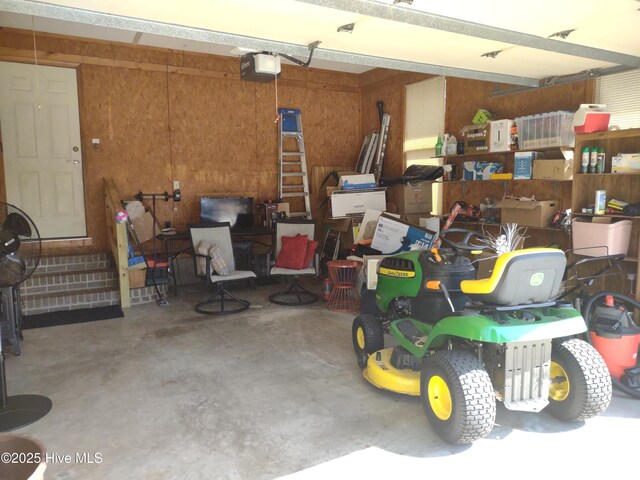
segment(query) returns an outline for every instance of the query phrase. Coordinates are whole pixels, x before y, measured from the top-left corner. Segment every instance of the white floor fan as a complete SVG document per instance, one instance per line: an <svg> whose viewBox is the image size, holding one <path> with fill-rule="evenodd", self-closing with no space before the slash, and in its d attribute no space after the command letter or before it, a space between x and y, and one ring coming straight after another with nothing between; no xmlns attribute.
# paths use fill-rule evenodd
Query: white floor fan
<svg viewBox="0 0 640 480"><path fill-rule="evenodd" d="M15 349L20 331L20 306L18 285L27 279L37 267L41 257L41 243L37 228L28 215L15 206L0 202L0 286L4 300L0 319L0 432L11 431L33 423L43 417L51 410L52 402L48 397L27 394L23 395L8 396L5 371L5 359L3 351L3 331L12 332Z"/></svg>

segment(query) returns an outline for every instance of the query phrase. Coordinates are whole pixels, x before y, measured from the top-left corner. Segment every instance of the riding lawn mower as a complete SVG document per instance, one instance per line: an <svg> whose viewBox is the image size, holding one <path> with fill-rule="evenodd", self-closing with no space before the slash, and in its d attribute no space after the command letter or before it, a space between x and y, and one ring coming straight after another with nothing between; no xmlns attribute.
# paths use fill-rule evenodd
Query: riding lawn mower
<svg viewBox="0 0 640 480"><path fill-rule="evenodd" d="M561 250L546 248L521 249L499 255L490 278L476 280L476 270L468 255L479 253L487 247L482 236L470 230L452 228L441 232L440 237L445 248L407 252L383 258L378 264L376 291L363 291L360 315L354 319L352 333L354 347L364 378L377 387L403 394L420 396L423 409L434 431L449 443L469 443L487 436L493 428L496 414L496 401L502 401L507 409L531 412L546 410L563 421L582 421L606 411L612 396L611 377L602 358L592 345L579 338L586 330L585 320L570 303L552 300L558 296L567 259ZM395 345L385 348L385 334L391 334Z"/></svg>

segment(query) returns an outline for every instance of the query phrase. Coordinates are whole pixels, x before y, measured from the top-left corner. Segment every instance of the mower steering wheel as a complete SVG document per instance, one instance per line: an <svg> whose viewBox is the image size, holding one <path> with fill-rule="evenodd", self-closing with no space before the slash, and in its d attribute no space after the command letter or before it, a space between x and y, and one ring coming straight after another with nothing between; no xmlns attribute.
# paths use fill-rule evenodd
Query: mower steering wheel
<svg viewBox="0 0 640 480"><path fill-rule="evenodd" d="M471 252L476 251L482 251L488 248L488 245L470 243L470 241L473 237L484 240L486 237L483 236L474 231L460 228L449 228L440 232L439 236L443 243L450 247L455 251ZM452 233L460 233L465 235L462 240L456 242L447 237Z"/></svg>

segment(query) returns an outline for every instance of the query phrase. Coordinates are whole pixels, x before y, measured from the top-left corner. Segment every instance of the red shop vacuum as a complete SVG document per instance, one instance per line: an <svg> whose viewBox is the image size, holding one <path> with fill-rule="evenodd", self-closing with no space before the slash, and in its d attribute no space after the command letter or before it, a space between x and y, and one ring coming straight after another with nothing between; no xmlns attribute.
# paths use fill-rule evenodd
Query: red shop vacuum
<svg viewBox="0 0 640 480"><path fill-rule="evenodd" d="M603 292L595 295L588 300L584 307L583 315L588 324L591 342L601 355L609 368L614 386L631 397L640 399L640 327L634 323L631 312L635 309L640 309L640 303L631 297L614 292Z"/></svg>

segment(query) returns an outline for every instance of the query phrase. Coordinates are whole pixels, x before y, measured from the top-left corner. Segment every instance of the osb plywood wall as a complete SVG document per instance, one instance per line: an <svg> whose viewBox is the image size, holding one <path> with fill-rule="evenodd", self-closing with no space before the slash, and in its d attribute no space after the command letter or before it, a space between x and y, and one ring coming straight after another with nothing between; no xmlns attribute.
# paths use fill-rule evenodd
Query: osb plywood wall
<svg viewBox="0 0 640 480"><path fill-rule="evenodd" d="M403 172L403 150L405 85L429 78L429 75L376 69L361 75L333 72L284 65L276 93L275 83L260 84L240 81L238 59L134 46L53 35L37 34L37 55L41 64L77 67L78 71L88 235L92 240L86 251L106 251L102 177L111 177L124 197L132 197L136 192L157 193L172 190L172 180L179 180L184 200L179 203L159 201L155 207L159 224L169 221L180 229L199 218L198 198L204 195L252 195L259 201L277 197L277 127L274 121L277 106L302 109L309 171L353 169L365 134L380 127L376 102L382 100L391 120L382 176L397 176ZM575 109L581 103L591 102L592 82L582 82L505 96L492 96L494 83L448 78L446 129L454 134L470 121L478 108L488 108L503 118L562 109ZM0 61L34 62L32 32L0 28ZM70 250L74 247L58 243L44 253ZM323 193L313 192L312 205L320 205ZM91 138L101 138L99 147L92 147ZM0 193L4 197L3 178Z"/></svg>
<svg viewBox="0 0 640 480"><path fill-rule="evenodd" d="M507 95L491 95L497 90L494 83L455 78L447 78L446 87L446 97L447 105L445 123L446 131L457 136L462 127L470 124L475 114L479 108L484 108L496 114L497 118L513 119L519 116L562 110L576 111L581 103L591 103L593 98L593 81L583 81L539 89L535 89ZM511 87L501 85L502 89Z"/></svg>
<svg viewBox="0 0 640 480"><path fill-rule="evenodd" d="M167 220L180 229L199 219L199 197L205 195L252 195L259 201L277 197L278 131L274 120L277 106L301 109L309 171L316 165L331 165L342 170L355 162L360 146L360 92L357 75L285 66L278 84L277 102L274 82L263 84L240 81L238 59L163 50L58 36L37 34L37 48L40 64L77 66L78 72L88 234L93 240L88 250L107 251L101 178L111 177L124 198L132 198L136 192L152 193L171 192L173 180L179 180L183 198L180 203L156 201L156 217L161 227ZM0 30L0 59L8 61L33 62L33 40L30 33L12 30ZM100 146L93 147L91 138L100 138Z"/></svg>
<svg viewBox="0 0 640 480"><path fill-rule="evenodd" d="M362 91L362 116L361 120L363 136L372 131L380 131L380 121L376 105L377 101L384 101L384 112L390 114L390 125L383 165L382 176L396 176L402 174L404 163L403 143L404 139L404 119L405 85L429 78L429 75L395 71L376 69L362 74L360 84Z"/></svg>

